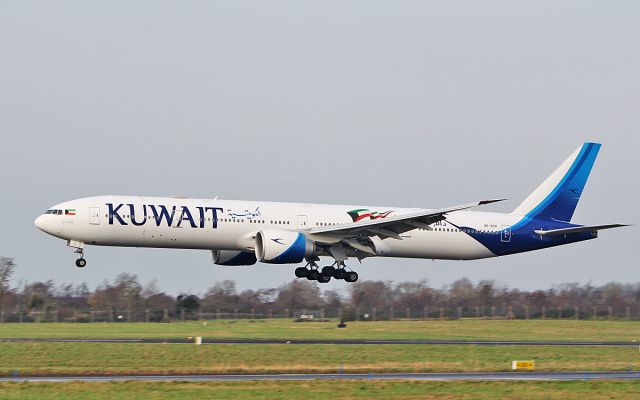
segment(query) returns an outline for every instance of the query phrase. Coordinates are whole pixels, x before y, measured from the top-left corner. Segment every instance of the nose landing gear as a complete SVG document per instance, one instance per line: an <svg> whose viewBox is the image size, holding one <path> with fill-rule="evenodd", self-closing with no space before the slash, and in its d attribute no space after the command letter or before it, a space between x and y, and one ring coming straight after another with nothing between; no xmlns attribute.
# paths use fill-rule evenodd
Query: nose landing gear
<svg viewBox="0 0 640 400"><path fill-rule="evenodd" d="M79 257L75 262L76 267L80 268L84 268L86 265L86 261L84 258L83 247L84 243L69 241L67 245L70 247L76 248L75 249L74 253L79 255Z"/></svg>

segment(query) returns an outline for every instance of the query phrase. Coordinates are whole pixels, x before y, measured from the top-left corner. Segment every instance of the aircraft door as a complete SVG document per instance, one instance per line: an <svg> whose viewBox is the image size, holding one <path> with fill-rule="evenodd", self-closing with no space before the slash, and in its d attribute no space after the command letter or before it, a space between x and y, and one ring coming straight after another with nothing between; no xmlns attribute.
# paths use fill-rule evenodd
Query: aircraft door
<svg viewBox="0 0 640 400"><path fill-rule="evenodd" d="M305 215L298 215L297 218L297 222L298 230L305 229L307 228L307 216Z"/></svg>
<svg viewBox="0 0 640 400"><path fill-rule="evenodd" d="M90 207L89 210L89 223L95 225L99 225L100 223L100 208L98 207Z"/></svg>

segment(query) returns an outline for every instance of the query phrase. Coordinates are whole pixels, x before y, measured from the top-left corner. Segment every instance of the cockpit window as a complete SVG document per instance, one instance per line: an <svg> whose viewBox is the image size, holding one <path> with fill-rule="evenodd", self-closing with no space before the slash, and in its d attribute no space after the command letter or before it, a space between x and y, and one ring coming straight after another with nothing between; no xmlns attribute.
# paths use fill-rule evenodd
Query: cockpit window
<svg viewBox="0 0 640 400"><path fill-rule="evenodd" d="M53 209L45 211L45 214L62 215L63 214L62 210L58 210Z"/></svg>

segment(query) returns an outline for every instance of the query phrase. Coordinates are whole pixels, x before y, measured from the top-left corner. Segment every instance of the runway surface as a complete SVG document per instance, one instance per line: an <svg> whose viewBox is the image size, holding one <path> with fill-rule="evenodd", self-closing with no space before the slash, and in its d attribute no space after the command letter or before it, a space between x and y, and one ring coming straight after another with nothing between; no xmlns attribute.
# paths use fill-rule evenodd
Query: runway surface
<svg viewBox="0 0 640 400"><path fill-rule="evenodd" d="M262 375L138 375L96 376L58 376L22 377L0 378L0 382L69 382L73 381L94 382L133 381L179 381L202 382L237 381L295 381L328 380L407 380L434 381L570 381L601 380L640 380L640 371L619 371L615 372L513 372L459 373L430 373L370 374L284 374Z"/></svg>
<svg viewBox="0 0 640 400"><path fill-rule="evenodd" d="M640 342L602 341L483 341L461 340L357 340L345 339L335 340L273 339L221 339L203 338L201 343L206 344L318 344L345 345L459 345L496 346L603 346L626 347L640 347ZM193 343L192 339L94 339L24 339L0 338L0 342L43 342L62 343L66 342L74 343Z"/></svg>

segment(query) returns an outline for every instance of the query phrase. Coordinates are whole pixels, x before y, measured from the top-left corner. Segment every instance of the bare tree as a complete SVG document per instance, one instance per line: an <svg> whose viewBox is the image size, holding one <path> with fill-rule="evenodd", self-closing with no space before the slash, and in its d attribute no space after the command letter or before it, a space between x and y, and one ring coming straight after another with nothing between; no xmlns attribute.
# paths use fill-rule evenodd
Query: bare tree
<svg viewBox="0 0 640 400"><path fill-rule="evenodd" d="M9 284L11 278L15 270L15 264L12 258L6 257L0 257L0 311L4 311L4 299L6 295L12 291Z"/></svg>
<svg viewBox="0 0 640 400"><path fill-rule="evenodd" d="M239 297L236 290L235 282L231 280L224 280L226 281L216 282L214 286L208 289L203 298L201 303L203 307L209 310L213 310L220 309L224 311L231 311L239 306Z"/></svg>
<svg viewBox="0 0 640 400"><path fill-rule="evenodd" d="M144 298L148 298L150 297L161 293L160 288L159 290L157 279L154 278L154 279L149 282L145 285L144 286L141 292L141 296Z"/></svg>
<svg viewBox="0 0 640 400"><path fill-rule="evenodd" d="M395 297L392 288L391 282L375 281L359 281L350 286L350 296L351 306L360 308L362 310L370 310L374 307L381 311L393 303Z"/></svg>
<svg viewBox="0 0 640 400"><path fill-rule="evenodd" d="M311 310L319 308L322 303L322 299L320 295L320 291L317 285L305 280L296 280L280 287L276 303L281 309L287 308L293 311L297 311L303 309L307 309Z"/></svg>
<svg viewBox="0 0 640 400"><path fill-rule="evenodd" d="M337 315L338 310L343 307L343 299L340 293L336 290L327 290L323 293L324 301L324 305L329 316L330 315Z"/></svg>
<svg viewBox="0 0 640 400"><path fill-rule="evenodd" d="M474 305L474 301L476 296L473 283L469 279L465 277L457 280L452 283L448 291L451 303L457 307L461 307L465 309L470 309Z"/></svg>

